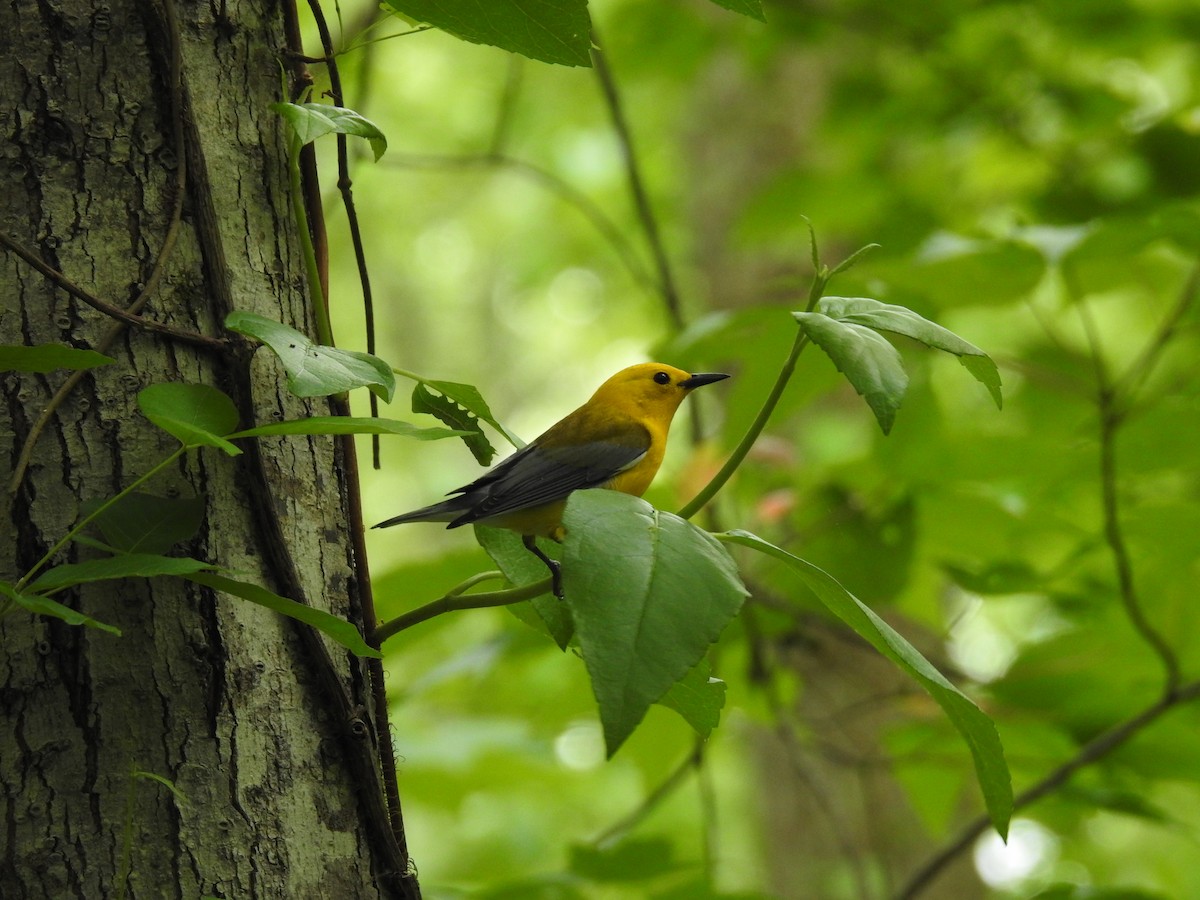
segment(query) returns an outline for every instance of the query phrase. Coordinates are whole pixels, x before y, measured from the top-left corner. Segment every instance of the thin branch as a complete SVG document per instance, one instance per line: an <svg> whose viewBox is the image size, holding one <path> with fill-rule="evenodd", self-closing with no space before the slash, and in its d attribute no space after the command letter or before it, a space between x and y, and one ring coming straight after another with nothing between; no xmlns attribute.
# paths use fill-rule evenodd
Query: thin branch
<svg viewBox="0 0 1200 900"><path fill-rule="evenodd" d="M591 842L598 850L606 850L617 844L652 813L659 805L681 787L688 775L703 763L703 741L698 738L693 748L679 763L642 801L636 808L613 824Z"/></svg>
<svg viewBox="0 0 1200 900"><path fill-rule="evenodd" d="M125 324L168 336L180 341L210 350L223 351L229 346L226 340L205 335L146 318L130 311L134 305L124 308L105 301L77 285L58 270L46 263L30 250L4 234L0 234L0 245L5 247L61 289L100 312ZM139 299L147 293L144 288L139 294Z"/></svg>
<svg viewBox="0 0 1200 900"><path fill-rule="evenodd" d="M471 594L461 592L465 589L460 585L436 600L403 614L376 627L367 640L377 648L390 637L417 624L451 611L505 606L550 593L551 579L547 578L540 581L506 590Z"/></svg>
<svg viewBox="0 0 1200 900"><path fill-rule="evenodd" d="M626 173L638 217L644 231L658 271L658 287L672 322L676 329L682 329L684 325L682 306L675 280L661 236L659 225L648 196L633 143L632 135L621 99L597 33L593 26L592 39L592 64L606 102L620 146Z"/></svg>
<svg viewBox="0 0 1200 900"><path fill-rule="evenodd" d="M1100 735L1080 749L1076 755L1014 798L1013 812L1024 808L1060 788L1079 770L1096 763L1121 746L1168 711L1200 697L1200 679L1171 690L1141 712ZM991 818L985 814L969 822L957 836L915 873L896 896L894 900L911 900L925 891L948 864L968 849L978 837L991 827Z"/></svg>
<svg viewBox="0 0 1200 900"><path fill-rule="evenodd" d="M1097 401L1099 417L1099 468L1104 536L1112 554L1118 585L1118 593L1128 619L1137 633L1158 657L1165 671L1165 694L1169 695L1178 684L1180 677L1179 663L1174 649L1147 617L1135 584L1133 567L1120 522L1116 457L1116 436L1124 420L1118 394L1111 381L1103 359L1099 338L1088 306L1081 302L1078 307L1091 352L1097 385Z"/></svg>
<svg viewBox="0 0 1200 900"><path fill-rule="evenodd" d="M374 355L376 351L376 335L373 296L360 225L352 192L347 135L339 132L336 136L338 171L338 186L345 209L361 287L365 322L367 352ZM326 61L333 103L339 107L344 105L344 95L331 34L318 0L308 0L326 56ZM381 469L380 450L380 436L376 434L371 437L373 468ZM369 392L369 409L371 418L378 418L378 398L374 392Z"/></svg>
<svg viewBox="0 0 1200 900"><path fill-rule="evenodd" d="M1161 324L1157 332L1138 357L1118 380L1115 388L1125 399L1127 407L1133 395L1142 385L1158 361L1200 293L1200 261L1193 268L1180 292L1175 305Z"/></svg>

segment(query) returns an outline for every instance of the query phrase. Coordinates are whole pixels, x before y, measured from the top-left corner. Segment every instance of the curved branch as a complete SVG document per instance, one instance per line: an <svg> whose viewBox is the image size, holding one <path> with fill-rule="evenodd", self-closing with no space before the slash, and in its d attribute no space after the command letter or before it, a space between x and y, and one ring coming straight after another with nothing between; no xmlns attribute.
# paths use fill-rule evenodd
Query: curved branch
<svg viewBox="0 0 1200 900"><path fill-rule="evenodd" d="M460 593L465 587L461 585L436 600L401 615L378 626L369 637L369 642L377 647L390 637L415 625L450 611L495 607L513 604L551 592L551 579L547 578L537 582L501 591L470 594Z"/></svg>

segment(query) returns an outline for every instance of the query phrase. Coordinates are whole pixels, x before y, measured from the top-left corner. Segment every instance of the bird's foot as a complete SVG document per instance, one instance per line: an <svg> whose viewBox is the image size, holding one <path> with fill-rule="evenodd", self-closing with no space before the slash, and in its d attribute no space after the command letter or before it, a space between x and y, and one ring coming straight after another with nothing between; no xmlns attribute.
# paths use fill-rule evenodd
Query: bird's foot
<svg viewBox="0 0 1200 900"><path fill-rule="evenodd" d="M536 544L536 538L532 535L524 535L522 538L524 546L544 563L550 571L551 577L551 587L554 595L559 601L564 601L560 563L546 555Z"/></svg>

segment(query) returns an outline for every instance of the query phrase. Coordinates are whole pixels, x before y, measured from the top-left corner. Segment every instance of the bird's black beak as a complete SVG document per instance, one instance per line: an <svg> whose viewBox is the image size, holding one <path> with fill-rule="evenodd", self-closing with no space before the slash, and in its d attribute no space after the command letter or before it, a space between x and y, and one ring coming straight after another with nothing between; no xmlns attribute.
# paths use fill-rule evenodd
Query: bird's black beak
<svg viewBox="0 0 1200 900"><path fill-rule="evenodd" d="M722 373L701 373L699 374L691 374L690 377L680 382L679 385L688 390L728 378L730 374Z"/></svg>

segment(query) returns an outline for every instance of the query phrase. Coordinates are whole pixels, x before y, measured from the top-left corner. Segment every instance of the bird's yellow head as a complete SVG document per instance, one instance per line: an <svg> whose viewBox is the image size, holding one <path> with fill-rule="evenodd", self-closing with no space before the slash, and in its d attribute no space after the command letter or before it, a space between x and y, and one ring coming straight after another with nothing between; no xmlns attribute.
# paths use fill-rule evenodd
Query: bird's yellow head
<svg viewBox="0 0 1200 900"><path fill-rule="evenodd" d="M694 388L730 377L722 373L710 373L692 374L663 363L645 363L629 367L618 372L601 385L590 402L669 422L681 402Z"/></svg>

